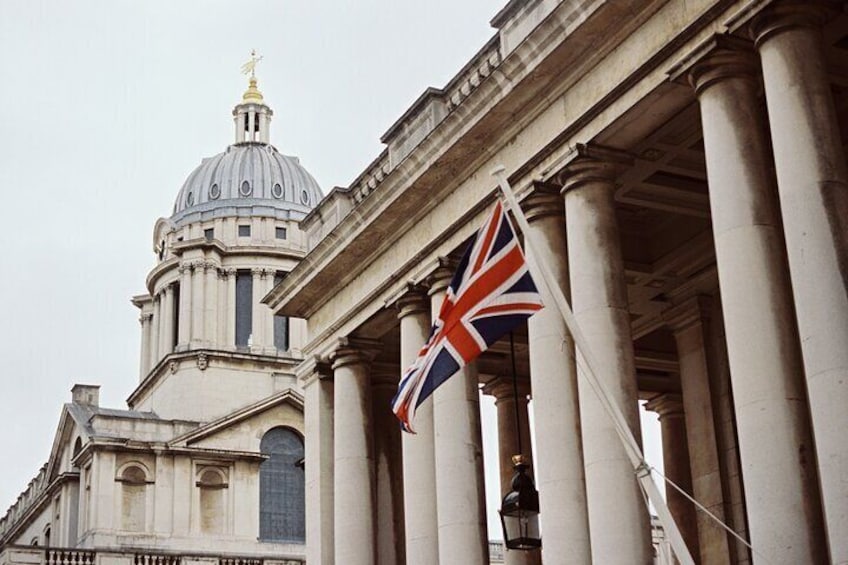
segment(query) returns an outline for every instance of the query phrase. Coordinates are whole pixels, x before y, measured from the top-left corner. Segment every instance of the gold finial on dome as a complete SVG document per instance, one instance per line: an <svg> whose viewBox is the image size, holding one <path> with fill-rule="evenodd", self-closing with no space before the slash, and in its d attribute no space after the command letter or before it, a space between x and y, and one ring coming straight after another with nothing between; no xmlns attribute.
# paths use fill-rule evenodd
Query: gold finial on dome
<svg viewBox="0 0 848 565"><path fill-rule="evenodd" d="M243 96L243 103L263 103L263 96L257 86L257 80L255 74L256 65L263 59L263 56L257 56L255 49L251 51L251 57L249 61L242 65L241 70L242 74L250 75L249 87Z"/></svg>

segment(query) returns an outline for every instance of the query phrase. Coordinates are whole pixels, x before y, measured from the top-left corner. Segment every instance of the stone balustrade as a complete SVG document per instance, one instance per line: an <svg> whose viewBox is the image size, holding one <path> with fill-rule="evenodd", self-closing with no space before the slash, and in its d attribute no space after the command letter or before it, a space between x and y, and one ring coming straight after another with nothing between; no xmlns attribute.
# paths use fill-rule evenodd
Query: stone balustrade
<svg viewBox="0 0 848 565"><path fill-rule="evenodd" d="M305 561L302 556L291 555L257 556L222 555L185 552L140 551L124 550L88 550L69 548L49 548L34 546L25 546L10 545L0 547L0 565L304 565Z"/></svg>

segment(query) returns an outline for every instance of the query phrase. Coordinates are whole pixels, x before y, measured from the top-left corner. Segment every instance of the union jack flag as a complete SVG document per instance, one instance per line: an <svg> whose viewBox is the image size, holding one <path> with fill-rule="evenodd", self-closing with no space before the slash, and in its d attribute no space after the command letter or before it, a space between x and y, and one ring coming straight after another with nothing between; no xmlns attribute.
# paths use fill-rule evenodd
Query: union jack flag
<svg viewBox="0 0 848 565"><path fill-rule="evenodd" d="M434 390L493 344L543 307L540 295L530 275L526 261L508 217L499 200L483 227L478 231L465 253L453 277L439 314L432 327L429 339L421 349L415 361L402 376L398 392L392 402L392 409L406 432L415 433L412 424L417 409Z"/></svg>

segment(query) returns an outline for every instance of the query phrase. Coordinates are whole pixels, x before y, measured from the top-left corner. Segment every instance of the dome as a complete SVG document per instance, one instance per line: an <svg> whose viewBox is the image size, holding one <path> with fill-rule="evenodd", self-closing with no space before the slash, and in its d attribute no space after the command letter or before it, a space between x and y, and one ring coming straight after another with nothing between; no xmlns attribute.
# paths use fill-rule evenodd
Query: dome
<svg viewBox="0 0 848 565"><path fill-rule="evenodd" d="M176 198L172 220L178 225L201 219L237 215L272 215L283 218L301 219L323 198L318 182L301 166L298 157L282 155L273 145L257 142L243 142L229 146L226 151L205 160L190 174Z"/></svg>
<svg viewBox="0 0 848 565"><path fill-rule="evenodd" d="M206 159L190 174L176 198L171 220L177 226L218 217L272 216L282 219L300 220L323 198L318 182L301 166L297 157L282 155L270 142L270 122L274 112L265 103L253 72L257 59L254 54L250 66L246 66L251 73L249 87L232 112L235 128L235 142L224 152Z"/></svg>

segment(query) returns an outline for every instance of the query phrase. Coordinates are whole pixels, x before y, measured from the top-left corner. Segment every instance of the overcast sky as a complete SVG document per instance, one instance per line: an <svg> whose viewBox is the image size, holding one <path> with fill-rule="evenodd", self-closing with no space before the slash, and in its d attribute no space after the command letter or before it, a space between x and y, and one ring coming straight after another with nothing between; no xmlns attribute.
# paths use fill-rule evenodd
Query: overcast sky
<svg viewBox="0 0 848 565"><path fill-rule="evenodd" d="M0 0L0 189L4 218L0 233L3 254L0 275L0 464L0 515L12 503L48 456L62 403L69 401L73 383L101 383L101 405L123 408L137 380L140 335L137 310L129 303L130 296L144 292L144 278L154 263L152 229L157 217L169 215L176 195L187 175L206 157L222 151L232 140L231 110L247 86L239 68L254 47L265 57L256 70L260 88L275 112L270 139L284 154L297 155L325 190L350 183L383 149L378 139L427 86L443 86L494 33L487 23L506 0L352 1L317 2L271 1L66 1Z"/></svg>

